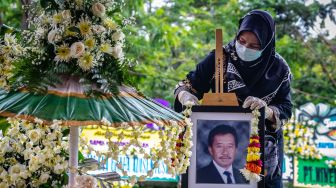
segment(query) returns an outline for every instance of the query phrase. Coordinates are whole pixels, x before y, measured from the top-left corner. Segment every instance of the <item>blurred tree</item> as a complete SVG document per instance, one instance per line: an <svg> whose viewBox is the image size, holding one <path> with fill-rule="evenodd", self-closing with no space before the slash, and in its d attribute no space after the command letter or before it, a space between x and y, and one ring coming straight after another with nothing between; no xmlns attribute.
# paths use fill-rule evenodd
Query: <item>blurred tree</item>
<svg viewBox="0 0 336 188"><path fill-rule="evenodd" d="M4 24L17 28L20 28L21 24L22 11L22 7L20 1L21 0L1 0L0 3L0 27L3 23Z"/></svg>
<svg viewBox="0 0 336 188"><path fill-rule="evenodd" d="M302 0L268 0L264 1L254 0L241 1L235 0L177 0L173 1L165 0L163 4L157 5L151 0L143 0L134 5L131 0L127 0L128 14L136 17L136 26L131 29L128 38L130 46L129 51L140 63L137 69L138 87L147 95L154 97L161 97L173 101L172 93L177 82L185 77L186 73L194 68L199 61L206 56L209 51L214 48L214 28L223 28L224 32L223 38L225 43L234 38L238 21L244 14L253 9L261 9L270 11L275 18L277 25L277 41L276 46L277 50L288 62L293 73L293 101L296 106L309 102L323 102L335 105L336 94L335 77L335 40L326 40L327 33L314 39L309 32L321 19L320 27L324 28L324 21L328 16L335 24L335 14L336 4L334 0L327 4L322 4L316 1L308 5Z"/></svg>

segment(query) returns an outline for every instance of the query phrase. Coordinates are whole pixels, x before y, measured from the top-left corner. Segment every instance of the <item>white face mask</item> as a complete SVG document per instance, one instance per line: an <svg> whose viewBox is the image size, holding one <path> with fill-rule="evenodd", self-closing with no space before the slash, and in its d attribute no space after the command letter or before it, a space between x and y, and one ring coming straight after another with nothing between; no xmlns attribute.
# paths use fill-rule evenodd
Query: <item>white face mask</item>
<svg viewBox="0 0 336 188"><path fill-rule="evenodd" d="M236 39L235 45L237 54L241 60L249 62L249 61L253 61L257 59L261 56L263 50L256 50L248 48L243 45L241 45Z"/></svg>

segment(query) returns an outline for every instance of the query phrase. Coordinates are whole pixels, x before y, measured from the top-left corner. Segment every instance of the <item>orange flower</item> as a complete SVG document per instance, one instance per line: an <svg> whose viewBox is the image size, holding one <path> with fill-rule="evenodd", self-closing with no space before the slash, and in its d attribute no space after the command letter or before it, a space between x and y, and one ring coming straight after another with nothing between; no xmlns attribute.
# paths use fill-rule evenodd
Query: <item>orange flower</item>
<svg viewBox="0 0 336 188"><path fill-rule="evenodd" d="M249 163L249 161L246 165L246 169L252 172L253 173L260 174L261 172L261 167L253 163Z"/></svg>

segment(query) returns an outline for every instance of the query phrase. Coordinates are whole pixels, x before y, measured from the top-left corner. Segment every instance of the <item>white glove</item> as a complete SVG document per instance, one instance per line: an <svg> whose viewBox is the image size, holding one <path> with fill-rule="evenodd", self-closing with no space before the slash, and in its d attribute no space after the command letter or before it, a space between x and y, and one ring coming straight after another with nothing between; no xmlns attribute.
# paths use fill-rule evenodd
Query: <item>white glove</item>
<svg viewBox="0 0 336 188"><path fill-rule="evenodd" d="M192 103L193 105L197 105L199 104L198 99L197 97L187 91L181 91L178 95L178 99L181 103L181 104L185 106L186 105L188 101Z"/></svg>
<svg viewBox="0 0 336 188"><path fill-rule="evenodd" d="M261 99L256 97L250 96L248 96L245 100L242 107L244 108L248 108L248 107L252 110L257 109L261 109L259 108L265 107L265 118L270 120L274 122L275 121L274 114L273 110L267 106L267 103Z"/></svg>

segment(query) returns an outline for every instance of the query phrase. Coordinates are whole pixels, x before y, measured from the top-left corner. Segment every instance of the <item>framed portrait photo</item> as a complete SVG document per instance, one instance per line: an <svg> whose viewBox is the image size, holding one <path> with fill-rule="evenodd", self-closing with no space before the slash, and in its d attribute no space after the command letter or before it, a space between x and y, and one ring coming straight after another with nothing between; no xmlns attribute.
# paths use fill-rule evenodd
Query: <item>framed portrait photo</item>
<svg viewBox="0 0 336 188"><path fill-rule="evenodd" d="M193 123L193 143L191 161L188 173L188 188L221 188L225 187L232 188L264 188L264 177L259 183L252 183L246 180L240 170L244 168L246 163L247 151L250 139L251 129L251 123L253 116L251 109L244 109L240 107L208 106L194 106L192 109L191 119ZM261 146L264 145L264 109L261 109L258 124L260 142ZM264 148L262 146L260 149L261 156L260 158L264 163ZM264 174L264 169L262 168L261 174Z"/></svg>

